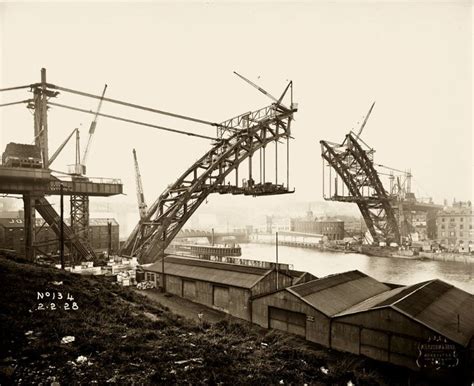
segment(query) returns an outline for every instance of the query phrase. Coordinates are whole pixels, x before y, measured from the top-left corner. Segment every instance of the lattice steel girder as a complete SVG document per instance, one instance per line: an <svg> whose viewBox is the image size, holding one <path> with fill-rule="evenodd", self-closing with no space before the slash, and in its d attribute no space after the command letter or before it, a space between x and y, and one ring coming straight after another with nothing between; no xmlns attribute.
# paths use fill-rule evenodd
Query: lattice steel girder
<svg viewBox="0 0 474 386"><path fill-rule="evenodd" d="M275 141L290 138L290 126L293 114L297 110L289 110L275 104L252 113L248 113L225 122L221 135L227 133L231 136L216 141L211 149L182 174L174 184L168 187L150 207L145 217L135 228L122 249L122 254L138 256L141 263L157 260L185 223L210 193L226 191L221 189L227 176L236 169L246 159L258 150Z"/></svg>
<svg viewBox="0 0 474 386"><path fill-rule="evenodd" d="M400 232L399 228L392 205L392 199L386 192L374 167L372 159L369 156L369 151L363 149L357 140L350 132L342 144L335 144L324 141L320 141L322 149L322 156L336 172L349 190L349 196L334 196L328 199L339 201L348 202L348 201L357 203L365 222L374 242L400 242ZM369 196L363 194L363 187L368 187L374 194ZM374 152L370 149L370 155Z"/></svg>
<svg viewBox="0 0 474 386"><path fill-rule="evenodd" d="M362 196L357 182L351 174L350 169L346 164L345 160L348 155L347 151L336 151L335 146L331 146L327 141L320 141L322 149L322 156L334 170L335 170L349 190L350 195L355 198L357 204L366 224L366 225L374 240L378 240L378 234L376 231L366 198Z"/></svg>
<svg viewBox="0 0 474 386"><path fill-rule="evenodd" d="M93 250L90 246L89 239L89 197L86 195L71 195L70 200L71 224L71 228L73 231L75 236L87 249L91 256L95 257L95 254Z"/></svg>

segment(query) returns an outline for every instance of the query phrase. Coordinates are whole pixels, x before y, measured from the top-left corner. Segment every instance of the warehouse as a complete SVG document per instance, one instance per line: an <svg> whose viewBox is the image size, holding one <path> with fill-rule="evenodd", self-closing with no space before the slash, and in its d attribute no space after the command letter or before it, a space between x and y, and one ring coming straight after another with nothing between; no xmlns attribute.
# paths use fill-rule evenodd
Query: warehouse
<svg viewBox="0 0 474 386"><path fill-rule="evenodd" d="M417 362L420 344L426 344L428 340L436 337L454 344L458 356L464 360L473 355L468 352L473 350L472 339L474 332L474 299L472 295L440 280L432 280L410 286L397 288L375 296L336 315L332 323L332 348L350 352L414 369L418 368Z"/></svg>
<svg viewBox="0 0 474 386"><path fill-rule="evenodd" d="M343 273L332 275L319 279L309 281L305 283L296 285L268 294L254 297L252 303L252 322L266 328L274 328L303 336L308 340L330 348L331 344L330 337L331 317L336 314L375 295L389 291L390 287L358 271L351 271Z"/></svg>
<svg viewBox="0 0 474 386"><path fill-rule="evenodd" d="M119 225L117 221L113 218L90 218L89 223L90 228L89 239L90 244L95 252L104 252L108 251L109 243L109 237L110 239L110 245L112 253L117 253L119 249ZM110 230L109 227L109 222L110 224Z"/></svg>
<svg viewBox="0 0 474 386"><path fill-rule="evenodd" d="M0 248L4 249L13 250L18 253L24 253L24 224L22 218L0 218Z"/></svg>
<svg viewBox="0 0 474 386"><path fill-rule="evenodd" d="M173 256L166 256L164 261L165 283L166 291L175 295L183 297L210 307L218 309L240 318L250 321L252 309L250 302L251 297L277 290L277 280L279 289L292 285L294 279L290 274L272 269L232 264ZM153 281L160 288L162 280L162 260L148 266L143 266L146 280Z"/></svg>
<svg viewBox="0 0 474 386"><path fill-rule="evenodd" d="M91 246L95 252L104 252L108 250L109 242L109 229L108 224L110 221L111 250L116 252L119 248L119 224L115 219L97 218L91 218L89 221L89 241ZM0 248L12 250L20 254L24 253L24 221L22 217L0 218ZM59 244L58 237L45 221L40 218L36 218L36 223L35 244L40 254L54 254L58 252L59 248ZM70 219L65 219L65 224L70 225Z"/></svg>
<svg viewBox="0 0 474 386"><path fill-rule="evenodd" d="M293 279L292 281L292 285L300 284L305 283L309 281L317 279L317 277L312 274L308 272L293 270L289 270L287 271Z"/></svg>

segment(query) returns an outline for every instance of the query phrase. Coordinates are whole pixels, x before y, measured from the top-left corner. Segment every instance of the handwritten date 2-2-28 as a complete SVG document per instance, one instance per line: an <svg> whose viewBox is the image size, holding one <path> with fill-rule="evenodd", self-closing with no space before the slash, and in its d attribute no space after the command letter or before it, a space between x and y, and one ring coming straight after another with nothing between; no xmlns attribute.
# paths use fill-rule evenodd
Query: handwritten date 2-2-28
<svg viewBox="0 0 474 386"><path fill-rule="evenodd" d="M78 303L74 301L74 297L69 293L65 294L65 296L62 292L56 291L47 291L43 292L37 291L37 298L38 302L35 308L37 310L50 310L52 311L60 309L67 310L65 311L72 310L74 311L79 309Z"/></svg>

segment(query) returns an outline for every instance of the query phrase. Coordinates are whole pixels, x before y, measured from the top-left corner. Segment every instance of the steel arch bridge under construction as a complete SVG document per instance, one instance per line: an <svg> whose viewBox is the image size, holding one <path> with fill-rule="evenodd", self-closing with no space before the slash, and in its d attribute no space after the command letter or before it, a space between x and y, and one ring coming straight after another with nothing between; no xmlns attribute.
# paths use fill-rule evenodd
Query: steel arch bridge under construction
<svg viewBox="0 0 474 386"><path fill-rule="evenodd" d="M134 229L121 250L121 255L136 256L142 264L155 261L163 255L166 248L191 216L211 193L230 194L240 194L257 196L293 193L289 189L289 141L291 137L291 122L298 107L291 101L290 107L283 106L282 101L289 88L292 95L292 82L290 82L279 99L273 97L260 88L259 90L273 99L275 103L261 109L243 114L217 125L217 138L211 149L182 174L175 183L168 187L149 208ZM274 183L265 182L265 149L270 143L275 143L275 157L276 169L278 164L278 144L286 140L287 151L287 185L277 183L278 171L276 171ZM260 182L256 183L252 177L252 157L260 149ZM239 164L248 159L249 171L249 178L239 187ZM231 184L226 178L235 171L235 183ZM262 161L263 163L263 180L262 177Z"/></svg>
<svg viewBox="0 0 474 386"><path fill-rule="evenodd" d="M320 141L322 158L327 161L330 173L333 168L337 174L334 180L334 192L330 190L333 182L331 176L329 177L330 199L336 201L356 203L362 215L374 242L393 242L400 243L400 227L392 203L394 199L385 189L374 166L373 159L374 150L368 147L355 133L349 132L341 144L332 143L324 140ZM342 180L342 192L338 190L338 178ZM348 190L346 195L344 191L344 185Z"/></svg>

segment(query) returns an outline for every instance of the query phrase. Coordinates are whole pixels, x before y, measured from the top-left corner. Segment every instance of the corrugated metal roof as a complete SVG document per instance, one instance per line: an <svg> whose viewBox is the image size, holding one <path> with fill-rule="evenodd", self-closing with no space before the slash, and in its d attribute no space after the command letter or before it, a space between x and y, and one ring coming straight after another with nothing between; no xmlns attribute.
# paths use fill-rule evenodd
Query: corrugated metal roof
<svg viewBox="0 0 474 386"><path fill-rule="evenodd" d="M351 271L343 273L329 276L319 279L314 280L288 288L289 291L302 298L308 303L321 312L329 316L334 315L350 307L376 295L391 290L388 286L358 271Z"/></svg>
<svg viewBox="0 0 474 386"><path fill-rule="evenodd" d="M339 317L384 307L390 307L413 319L453 341L464 346L468 344L474 333L474 296L462 290L440 280L436 279L405 287L397 288L369 299L337 315Z"/></svg>
<svg viewBox="0 0 474 386"><path fill-rule="evenodd" d="M453 286L444 282L436 280L429 282L413 291L408 295L393 303L396 307L410 315L415 316L425 309L436 300L453 287Z"/></svg>
<svg viewBox="0 0 474 386"><path fill-rule="evenodd" d="M474 333L474 296L460 289L439 280L434 280L419 288L404 298L392 304L392 307L401 311L407 315L438 332L449 339L466 347Z"/></svg>
<svg viewBox="0 0 474 386"><path fill-rule="evenodd" d="M349 281L363 277L368 277L364 273L357 271L348 271L348 272L337 274L331 275L315 280L302 284L291 287L294 292L303 297L316 292L335 286L342 284Z"/></svg>
<svg viewBox="0 0 474 386"><path fill-rule="evenodd" d="M388 297L383 301L376 305L379 307L392 304L405 297L414 291L420 288L428 283L430 281L424 281L426 282L422 282L409 286L400 287L401 291L393 293L393 296Z"/></svg>
<svg viewBox="0 0 474 386"><path fill-rule="evenodd" d="M288 274L292 277L295 278L299 278L305 275L311 275L312 279L317 279L317 277L308 272L304 271L294 270L295 269L291 269L287 270L284 270L284 272Z"/></svg>
<svg viewBox="0 0 474 386"><path fill-rule="evenodd" d="M399 287L376 295L361 302L347 309L342 311L335 316L337 317L352 314L369 310L377 307L381 304L386 302L388 298L396 296L406 288L404 287Z"/></svg>
<svg viewBox="0 0 474 386"><path fill-rule="evenodd" d="M186 278L211 282L226 285L244 288L251 288L271 270L257 267L245 266L209 261L171 256L165 257L165 274L169 274ZM160 261L144 268L145 271L149 271L161 273L162 266L162 262Z"/></svg>
<svg viewBox="0 0 474 386"><path fill-rule="evenodd" d="M295 285L298 284L308 282L312 280L318 279L318 277L308 272L294 271L289 270L291 271L286 271L287 273L289 272L293 279Z"/></svg>

